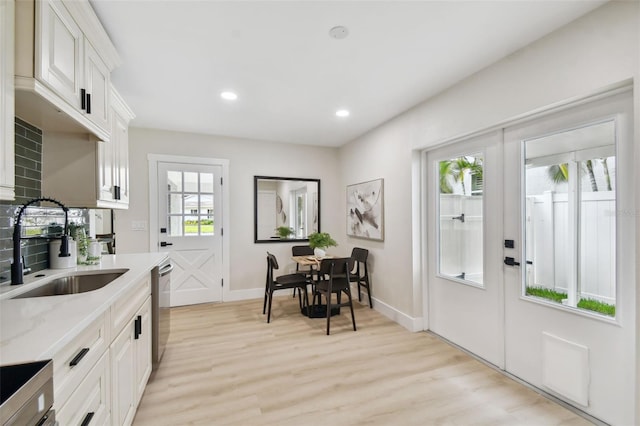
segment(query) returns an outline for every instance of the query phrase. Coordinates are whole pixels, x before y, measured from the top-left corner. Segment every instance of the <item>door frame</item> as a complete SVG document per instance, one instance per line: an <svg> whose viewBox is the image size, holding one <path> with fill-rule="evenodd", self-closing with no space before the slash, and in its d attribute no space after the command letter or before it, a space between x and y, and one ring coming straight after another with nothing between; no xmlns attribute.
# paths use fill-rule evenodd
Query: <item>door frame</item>
<svg viewBox="0 0 640 426"><path fill-rule="evenodd" d="M230 161L226 159L207 158L158 154L148 154L147 156L149 167L149 241L149 252L160 252L158 233L158 215L154 213L155 208L158 204L158 163L173 163L207 165L221 166L222 188L222 262L221 268L223 284L221 301L230 300L230 263L229 259L230 247L230 228L229 224L230 214L230 191L227 189L229 184L229 167Z"/></svg>

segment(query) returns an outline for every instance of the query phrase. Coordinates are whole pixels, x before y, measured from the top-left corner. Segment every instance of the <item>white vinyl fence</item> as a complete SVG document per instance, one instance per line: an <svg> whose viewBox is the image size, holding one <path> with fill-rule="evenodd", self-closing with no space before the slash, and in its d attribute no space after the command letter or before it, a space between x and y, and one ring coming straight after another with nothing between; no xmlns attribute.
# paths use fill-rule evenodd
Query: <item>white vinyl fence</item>
<svg viewBox="0 0 640 426"><path fill-rule="evenodd" d="M527 226L526 239L527 265L527 282L529 286L542 287L566 292L569 278L568 261L570 255L568 205L567 194L548 191L541 195L527 196ZM615 191L605 191L603 192L582 192L581 199L579 245L579 273L578 277L580 298L596 299L606 303L615 303L615 228Z"/></svg>

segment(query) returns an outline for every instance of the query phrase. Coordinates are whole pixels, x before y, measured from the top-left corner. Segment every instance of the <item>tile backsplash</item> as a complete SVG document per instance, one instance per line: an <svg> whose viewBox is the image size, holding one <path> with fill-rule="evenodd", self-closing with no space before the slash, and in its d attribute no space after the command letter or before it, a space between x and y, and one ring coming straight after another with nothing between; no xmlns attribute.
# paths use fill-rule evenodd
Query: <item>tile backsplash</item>
<svg viewBox="0 0 640 426"><path fill-rule="evenodd" d="M13 255L13 249L12 238L14 217L21 205L32 199L47 195L41 193L42 171L42 131L16 117L15 122L15 201L0 202L0 283L10 279L10 267ZM23 236L36 237L41 237L53 228L64 225L64 215L61 209L49 207L48 203L46 207L31 206L23 216ZM31 268L32 272L48 268L48 240L40 238L22 240L22 253L25 259L25 266ZM70 209L69 214L70 221L80 225L88 224L88 209Z"/></svg>

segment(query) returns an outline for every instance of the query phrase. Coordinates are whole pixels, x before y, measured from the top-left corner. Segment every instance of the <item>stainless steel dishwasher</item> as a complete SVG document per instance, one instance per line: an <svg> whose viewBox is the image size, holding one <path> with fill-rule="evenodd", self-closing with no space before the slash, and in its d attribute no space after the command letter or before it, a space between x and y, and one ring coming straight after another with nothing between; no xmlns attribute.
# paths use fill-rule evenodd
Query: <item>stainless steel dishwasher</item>
<svg viewBox="0 0 640 426"><path fill-rule="evenodd" d="M170 277L173 266L168 258L152 270L152 350L153 370L157 369L159 363L163 355L170 332Z"/></svg>

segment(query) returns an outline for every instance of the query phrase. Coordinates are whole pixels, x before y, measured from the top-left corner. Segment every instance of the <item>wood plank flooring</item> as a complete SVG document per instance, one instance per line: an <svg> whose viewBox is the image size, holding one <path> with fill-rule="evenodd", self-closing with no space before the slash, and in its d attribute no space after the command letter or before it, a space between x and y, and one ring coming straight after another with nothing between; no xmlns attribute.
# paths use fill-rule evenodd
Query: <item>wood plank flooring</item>
<svg viewBox="0 0 640 426"><path fill-rule="evenodd" d="M262 300L172 308L172 331L162 362L149 382L134 421L135 426L152 425L298 425L302 424L369 425L589 425L588 421L492 369L429 333L412 333L365 306L355 303L358 331L352 331L348 309L331 320L331 336L325 336L325 319L308 319L299 313L296 299L284 296L275 298L270 325L262 314Z"/></svg>

